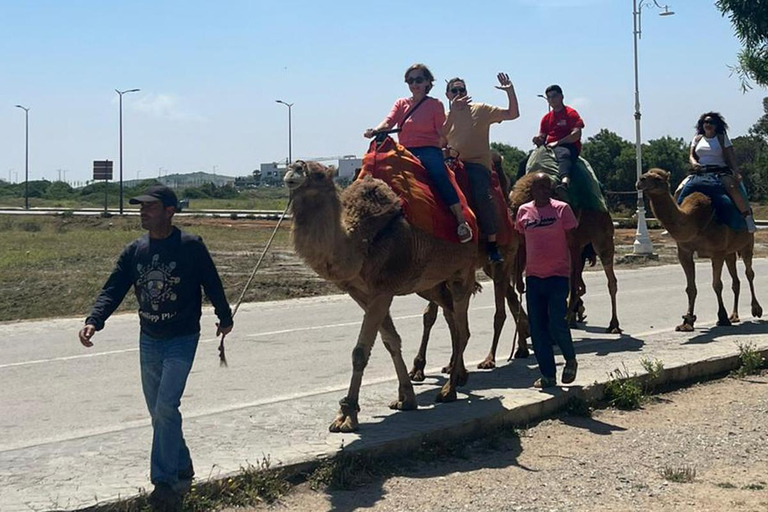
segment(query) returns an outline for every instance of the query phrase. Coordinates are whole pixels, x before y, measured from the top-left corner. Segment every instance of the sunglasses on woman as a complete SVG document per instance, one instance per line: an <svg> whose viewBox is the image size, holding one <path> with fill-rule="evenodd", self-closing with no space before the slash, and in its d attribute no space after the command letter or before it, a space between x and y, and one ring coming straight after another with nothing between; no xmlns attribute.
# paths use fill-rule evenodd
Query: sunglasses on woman
<svg viewBox="0 0 768 512"><path fill-rule="evenodd" d="M464 94L467 92L465 88L455 87L450 89L450 92L453 94L459 95Z"/></svg>
<svg viewBox="0 0 768 512"><path fill-rule="evenodd" d="M406 79L406 81L409 85L416 84L422 84L426 80L424 76L419 76L417 77L410 77Z"/></svg>
<svg viewBox="0 0 768 512"><path fill-rule="evenodd" d="M703 122L703 124L707 124L714 125L715 123L715 121L711 119L705 119Z"/></svg>

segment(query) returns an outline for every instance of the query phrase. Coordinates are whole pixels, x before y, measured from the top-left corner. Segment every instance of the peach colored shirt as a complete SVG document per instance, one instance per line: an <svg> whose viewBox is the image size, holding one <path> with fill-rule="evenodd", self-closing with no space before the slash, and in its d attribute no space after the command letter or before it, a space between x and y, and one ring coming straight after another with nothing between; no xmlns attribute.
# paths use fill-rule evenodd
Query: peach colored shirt
<svg viewBox="0 0 768 512"><path fill-rule="evenodd" d="M393 126L397 125L402 130L398 135L399 142L407 148L412 147L422 147L429 146L441 148L440 130L445 122L445 110L441 101L429 96L402 125L402 120L414 103L411 97L398 99L385 119L388 125Z"/></svg>

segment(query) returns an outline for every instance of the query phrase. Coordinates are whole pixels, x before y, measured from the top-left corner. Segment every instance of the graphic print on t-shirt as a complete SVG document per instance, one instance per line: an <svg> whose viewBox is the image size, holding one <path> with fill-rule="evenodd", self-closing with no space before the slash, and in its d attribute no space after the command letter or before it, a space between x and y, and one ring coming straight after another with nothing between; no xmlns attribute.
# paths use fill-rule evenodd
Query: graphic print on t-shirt
<svg viewBox="0 0 768 512"><path fill-rule="evenodd" d="M141 311L159 311L161 304L167 301L176 301L177 297L174 287L181 281L180 277L173 276L173 272L176 267L176 263L172 262L165 264L159 261L159 254L155 254L152 258L150 265L144 266L141 264L137 264L137 269L139 276L135 284L136 288L140 291Z"/></svg>
<svg viewBox="0 0 768 512"><path fill-rule="evenodd" d="M540 217L542 218L526 219L524 225L525 229L532 228L538 228L547 227L553 225L557 221L557 217Z"/></svg>

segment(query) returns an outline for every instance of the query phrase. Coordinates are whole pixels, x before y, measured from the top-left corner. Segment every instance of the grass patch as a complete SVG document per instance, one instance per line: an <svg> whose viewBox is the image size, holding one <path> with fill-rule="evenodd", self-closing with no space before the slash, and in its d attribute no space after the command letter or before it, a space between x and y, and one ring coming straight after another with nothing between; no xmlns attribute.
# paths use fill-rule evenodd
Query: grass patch
<svg viewBox="0 0 768 512"><path fill-rule="evenodd" d="M765 490L766 486L766 483L761 481L761 482L749 484L743 487L744 490L748 490L759 491Z"/></svg>
<svg viewBox="0 0 768 512"><path fill-rule="evenodd" d="M269 459L265 458L256 466L250 465L242 470L238 475L229 478L205 482L195 483L184 497L182 508L184 512L204 512L226 508L236 508L249 507L264 503L273 503L290 491L291 485L279 470L270 469ZM81 512L143 512L152 510L149 503L149 495L143 491L138 497L113 503L101 504L86 508Z"/></svg>
<svg viewBox="0 0 768 512"><path fill-rule="evenodd" d="M590 403L585 400L581 397L573 396L568 401L566 405L566 412L571 415L575 416L584 417L592 417L593 408Z"/></svg>
<svg viewBox="0 0 768 512"><path fill-rule="evenodd" d="M765 363L765 360L760 352L755 347L752 343L738 343L739 353L739 368L732 373L735 377L742 378L751 375L759 374Z"/></svg>
<svg viewBox="0 0 768 512"><path fill-rule="evenodd" d="M724 483L720 483L716 484L716 487L724 489L737 489L737 486L729 482L722 482Z"/></svg>
<svg viewBox="0 0 768 512"><path fill-rule="evenodd" d="M678 483L690 483L694 481L696 476L696 471L695 467L689 466L674 467L666 466L658 472L667 481Z"/></svg>
<svg viewBox="0 0 768 512"><path fill-rule="evenodd" d="M641 364L644 370L647 372L648 376L645 382L645 393L651 394L656 390L656 386L659 384L664 368L663 362L658 359L651 360L645 357L641 359Z"/></svg>
<svg viewBox="0 0 768 512"><path fill-rule="evenodd" d="M629 375L625 365L623 369L616 369L608 374L610 379L605 386L605 392L606 398L611 406L625 410L636 410L642 405L644 398L643 388L638 382L635 375Z"/></svg>

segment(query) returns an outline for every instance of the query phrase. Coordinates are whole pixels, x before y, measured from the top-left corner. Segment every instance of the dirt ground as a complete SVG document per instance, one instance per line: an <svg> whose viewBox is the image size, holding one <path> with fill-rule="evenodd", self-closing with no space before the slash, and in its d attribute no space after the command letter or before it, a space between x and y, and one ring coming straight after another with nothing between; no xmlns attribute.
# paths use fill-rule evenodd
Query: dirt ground
<svg viewBox="0 0 768 512"><path fill-rule="evenodd" d="M768 510L768 374L743 380L728 378L654 397L642 410L628 412L609 409L595 411L591 418L563 415L521 431L520 438L506 437L492 448L474 445L467 458L415 464L401 474L350 491L314 492L304 483L275 505L251 509L255 511L318 511L322 510L423 511L645 511L652 512L685 511L736 511L751 512ZM687 469L696 473L691 483L676 483L661 476L664 469L674 472Z"/></svg>

